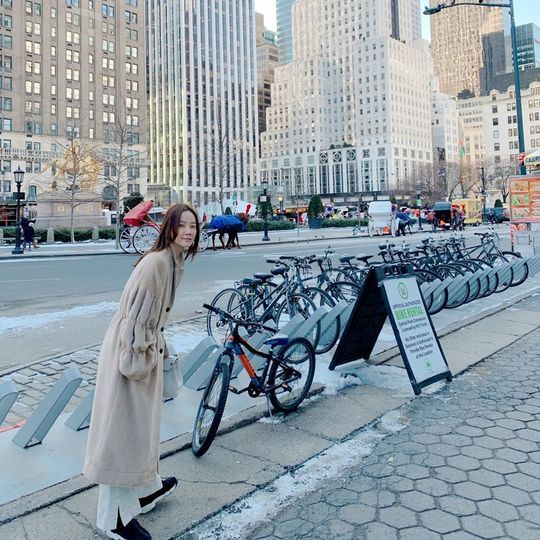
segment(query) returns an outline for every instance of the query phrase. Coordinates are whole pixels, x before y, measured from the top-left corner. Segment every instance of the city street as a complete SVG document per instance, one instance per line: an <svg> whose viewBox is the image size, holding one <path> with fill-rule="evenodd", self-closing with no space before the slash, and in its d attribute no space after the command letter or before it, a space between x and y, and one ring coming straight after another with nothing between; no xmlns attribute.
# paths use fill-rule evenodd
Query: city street
<svg viewBox="0 0 540 540"><path fill-rule="evenodd" d="M99 343L114 312L121 292L137 257L123 254L114 254L105 256L87 256L0 260L0 334L3 346L0 362L0 370L7 369L49 356ZM221 289L231 285L239 278L270 269L266 259L288 254L303 255L323 252L329 245L336 251L335 262L340 254L376 254L378 244L392 238L352 237L314 240L307 243L281 243L249 245L240 250L208 250L187 263L184 276L169 322L183 320L202 314L202 304L210 300ZM398 245L404 240L414 245L426 234L393 239ZM508 228L499 229L504 249L508 249ZM285 233L271 232L272 237L294 238L295 231ZM474 233L477 229L466 231L470 244L477 242Z"/></svg>

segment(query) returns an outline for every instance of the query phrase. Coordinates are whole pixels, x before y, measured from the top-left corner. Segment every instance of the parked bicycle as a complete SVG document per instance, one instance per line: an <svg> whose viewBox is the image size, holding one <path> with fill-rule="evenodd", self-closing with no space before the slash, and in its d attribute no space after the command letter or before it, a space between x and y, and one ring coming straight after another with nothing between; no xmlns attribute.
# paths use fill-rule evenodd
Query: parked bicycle
<svg viewBox="0 0 540 540"><path fill-rule="evenodd" d="M268 273L258 273L252 278L246 278L235 284L235 287L223 289L213 300L210 304L243 319L266 324L271 320L276 328L281 328L298 313L306 320L315 311L317 307L314 301L308 296L298 291L295 283L289 276L289 266L278 260L270 259L266 262L277 265ZM224 325L221 317L210 310L207 314L207 333L223 343L228 336L229 324ZM320 324L317 324L310 336L313 343L317 344L320 336ZM273 281L273 277L281 277L282 281L277 283Z"/></svg>
<svg viewBox="0 0 540 540"><path fill-rule="evenodd" d="M233 316L229 313L214 306L204 304L205 308L219 317L223 324L230 324L231 330L223 351L217 360L209 380L204 390L195 420L192 436L192 450L195 456L199 457L205 454L211 445L219 428L229 391L238 394L247 392L250 397L266 396L269 409L271 404L275 410L287 413L296 410L308 394L313 380L315 369L315 352L313 346L306 338L300 337L290 338L285 335L277 334L266 339L263 346L266 350L260 350L252 346L239 332L240 328L264 330L273 333L274 329L260 323ZM237 389L229 384L236 359L240 360L249 377L249 383L245 388ZM244 347L253 355L263 360L259 374L245 352Z"/></svg>

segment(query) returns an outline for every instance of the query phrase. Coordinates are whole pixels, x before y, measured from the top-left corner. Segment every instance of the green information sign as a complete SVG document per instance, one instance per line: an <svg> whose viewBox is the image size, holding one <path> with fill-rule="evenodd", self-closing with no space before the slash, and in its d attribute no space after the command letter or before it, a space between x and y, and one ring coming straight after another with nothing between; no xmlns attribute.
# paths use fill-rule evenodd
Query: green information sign
<svg viewBox="0 0 540 540"><path fill-rule="evenodd" d="M421 394L421 388L442 379L450 381L452 377L430 317L426 309L416 278L407 273L407 268L398 268L391 277L385 276L385 266L378 268L372 268L366 279L362 292L358 298L330 364L329 369L358 360L369 359L387 317L389 317L413 390L417 394Z"/></svg>

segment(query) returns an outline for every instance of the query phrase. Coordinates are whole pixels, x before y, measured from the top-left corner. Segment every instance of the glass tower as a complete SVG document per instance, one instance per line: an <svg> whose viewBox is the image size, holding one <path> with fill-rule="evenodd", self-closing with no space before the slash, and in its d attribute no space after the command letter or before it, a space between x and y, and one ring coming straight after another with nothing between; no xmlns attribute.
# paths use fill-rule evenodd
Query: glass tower
<svg viewBox="0 0 540 540"><path fill-rule="evenodd" d="M148 58L150 145L150 185L170 187L171 201L187 201L201 207L235 197L245 200L256 180L258 143L255 38L255 16L253 0L201 0L197 2L182 0L147 0L148 42Z"/></svg>
<svg viewBox="0 0 540 540"><path fill-rule="evenodd" d="M292 31L292 8L296 0L277 0L276 5L277 31L277 43L279 51L279 60L280 64L287 64L291 62L293 58Z"/></svg>

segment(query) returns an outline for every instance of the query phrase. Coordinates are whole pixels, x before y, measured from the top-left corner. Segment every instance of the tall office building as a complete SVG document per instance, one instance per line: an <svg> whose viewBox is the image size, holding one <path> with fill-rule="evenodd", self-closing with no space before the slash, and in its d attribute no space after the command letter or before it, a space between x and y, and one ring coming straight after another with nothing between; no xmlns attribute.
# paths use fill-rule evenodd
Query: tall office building
<svg viewBox="0 0 540 540"><path fill-rule="evenodd" d="M484 65L481 71L481 95L489 95L494 88L504 93L509 86L514 84L512 49L510 36L502 31L482 36ZM516 26L517 55L521 84L525 87L539 78L540 69L540 27L532 23Z"/></svg>
<svg viewBox="0 0 540 540"><path fill-rule="evenodd" d="M150 146L151 175L149 189L159 200L190 201L200 206L230 198L248 199L250 187L256 182L258 144L255 39L255 16L253 0L203 0L199 2L185 0L147 0L149 100Z"/></svg>
<svg viewBox="0 0 540 540"><path fill-rule="evenodd" d="M427 44L418 39L420 14L417 0L372 0L361 2L354 0L297 0L293 10L294 61L276 68L272 92L272 105L267 111L267 131L261 134L262 149L261 176L286 195L303 196L318 193L337 200L347 194L373 196L393 190L415 192L419 178L432 169L430 74L426 67L430 62Z"/></svg>
<svg viewBox="0 0 540 540"><path fill-rule="evenodd" d="M441 91L455 97L479 96L481 91L480 70L483 65L483 57L482 36L500 31L509 33L509 17L507 9L496 7L491 8L472 6L461 6L444 10L430 17L431 31L431 48L436 76L439 80ZM441 2L437 0L430 0L430 6L434 6Z"/></svg>
<svg viewBox="0 0 540 540"><path fill-rule="evenodd" d="M276 14L277 36L277 44L279 51L279 60L280 64L286 64L291 62L293 58L292 16L292 9L296 0L276 0Z"/></svg>
<svg viewBox="0 0 540 540"><path fill-rule="evenodd" d="M143 0L62 0L0 0L0 151L2 191L5 195L14 189L11 172L20 167L25 171L23 190L32 201L42 192L52 189L52 161L62 156L63 150L70 139L78 139L95 148L104 165L103 173L97 176L92 189L101 194L104 176L114 176L114 170L104 163L114 155L120 138L129 143L129 167L122 173L126 175L121 187L127 191L145 191L147 177L145 136L146 130L146 92Z"/></svg>
<svg viewBox="0 0 540 540"><path fill-rule="evenodd" d="M264 17L261 13L256 13L256 39L257 61L257 79L258 101L258 125L259 133L266 130L266 110L271 104L271 85L274 80L274 72L275 68L278 64L278 49L276 43L276 33L268 29L264 25Z"/></svg>
<svg viewBox="0 0 540 540"><path fill-rule="evenodd" d="M523 70L540 67L540 27L532 22L528 24L522 25L516 27L517 52L518 58L518 63L520 70Z"/></svg>

